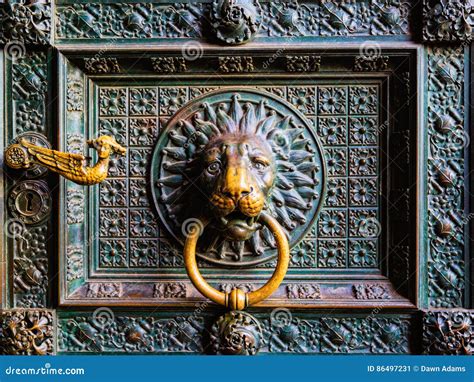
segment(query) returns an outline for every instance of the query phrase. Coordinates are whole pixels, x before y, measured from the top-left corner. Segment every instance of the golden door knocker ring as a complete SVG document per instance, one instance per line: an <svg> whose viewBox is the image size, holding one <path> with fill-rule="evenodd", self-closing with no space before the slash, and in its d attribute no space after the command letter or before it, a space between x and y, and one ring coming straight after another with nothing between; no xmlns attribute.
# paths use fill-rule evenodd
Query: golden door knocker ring
<svg viewBox="0 0 474 382"><path fill-rule="evenodd" d="M196 245L201 232L197 229L187 236L184 248L184 260L187 273L192 283L200 293L214 302L233 310L242 310L267 298L275 292L285 277L289 263L289 246L288 241L284 232L277 220L267 214L262 213L257 221L267 226L274 236L276 240L278 254L277 265L273 274L266 284L257 290L247 293L238 288L234 289L229 293L225 293L217 290L207 283L199 271L196 259ZM203 230L207 224L204 224Z"/></svg>

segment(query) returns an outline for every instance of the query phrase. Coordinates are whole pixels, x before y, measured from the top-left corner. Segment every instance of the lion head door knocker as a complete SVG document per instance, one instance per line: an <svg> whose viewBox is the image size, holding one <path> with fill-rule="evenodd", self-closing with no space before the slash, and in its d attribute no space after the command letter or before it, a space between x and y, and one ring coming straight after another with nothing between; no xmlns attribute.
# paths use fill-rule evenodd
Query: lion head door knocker
<svg viewBox="0 0 474 382"><path fill-rule="evenodd" d="M241 310L268 297L276 290L286 274L289 261L289 248L299 242L314 222L323 199L325 171L322 151L309 121L290 104L274 95L254 89L224 89L209 93L188 103L171 118L155 149L152 162L152 178L154 203L162 222L173 236L184 245L185 266L191 281L201 293L210 299L231 309ZM243 267L268 262L277 257L277 266L271 279L261 288L248 294L236 288L229 293L217 291L205 281L198 270L196 256L206 261L225 267Z"/></svg>

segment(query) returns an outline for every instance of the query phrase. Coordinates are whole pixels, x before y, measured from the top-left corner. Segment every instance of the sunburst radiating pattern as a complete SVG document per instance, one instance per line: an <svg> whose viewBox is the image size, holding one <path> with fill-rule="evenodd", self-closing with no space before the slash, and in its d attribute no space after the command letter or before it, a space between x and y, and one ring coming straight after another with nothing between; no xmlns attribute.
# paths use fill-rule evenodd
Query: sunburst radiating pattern
<svg viewBox="0 0 474 382"><path fill-rule="evenodd" d="M152 165L153 196L162 222L176 239L183 243L187 228L186 224L199 224L196 219L209 209L209 197L199 185L199 178L203 171L201 155L211 141L228 134L256 135L270 144L273 152L276 170L275 183L266 201L265 211L277 218L289 237L290 245L294 245L304 236L316 218L323 197L325 173L321 149L308 121L288 103L270 94L257 90L235 90L223 89L192 101L171 118L155 149ZM214 263L226 266L241 266L252 265L268 261L276 256L274 239L266 227L257 231L250 240L243 242L225 240L208 227L200 240L200 257Z"/></svg>

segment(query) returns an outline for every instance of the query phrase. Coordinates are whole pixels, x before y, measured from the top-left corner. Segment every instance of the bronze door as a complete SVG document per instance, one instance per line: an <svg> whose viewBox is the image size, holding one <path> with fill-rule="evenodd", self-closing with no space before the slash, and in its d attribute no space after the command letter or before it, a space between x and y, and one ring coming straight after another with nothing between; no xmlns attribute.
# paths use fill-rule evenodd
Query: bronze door
<svg viewBox="0 0 474 382"><path fill-rule="evenodd" d="M409 20L419 9L407 2L311 2L223 1L110 3L103 1L79 3L65 1L2 4L3 73L4 124L2 307L3 343L7 353L31 354L202 353L217 354L296 353L469 353L472 314L469 309L468 192L469 111L466 99L469 74L465 37L454 25L437 23L432 0L424 3L425 22L419 32ZM33 344L12 341L11 321L35 339Z"/></svg>

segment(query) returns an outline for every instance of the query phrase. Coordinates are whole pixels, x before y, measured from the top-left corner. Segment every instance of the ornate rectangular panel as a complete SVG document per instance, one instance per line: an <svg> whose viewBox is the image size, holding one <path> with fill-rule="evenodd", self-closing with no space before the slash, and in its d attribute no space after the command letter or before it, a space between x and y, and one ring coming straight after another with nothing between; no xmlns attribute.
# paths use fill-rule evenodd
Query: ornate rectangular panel
<svg viewBox="0 0 474 382"><path fill-rule="evenodd" d="M281 56L276 52L253 56L230 55L226 56L208 55L192 57L162 56L129 57L120 55L95 57L71 55L61 57L61 147L66 151L86 153L83 143L88 138L105 134L113 136L127 151L126 156L111 159L108 179L99 186L86 189L68 182L62 182L61 223L67 228L61 236L61 303L66 304L91 304L192 305L200 298L183 273L182 248L159 221L154 193L152 155L168 121L182 107L218 90L256 89L286 103L308 122L311 132L320 143L325 174L324 187L310 206L323 196L321 212L312 222L299 195L292 196L290 210L275 209L283 226L301 239L292 249L289 272L284 284L265 305L362 306L378 305L408 307L415 291L411 279L415 257L413 228L403 225L413 214L414 193L410 188L415 176L412 146L416 144L416 133L412 115L416 102L409 99L416 84L411 71L415 64L413 52L401 51L374 59L356 55L346 56L313 52L294 52ZM251 265L238 271L202 261L200 265L215 285L222 290L229 290L237 284L249 290L255 289L269 277L276 262L259 260L246 246L240 254ZM284 196L286 186L292 182L314 182L303 175L288 173L279 182ZM230 247L216 255L224 264L237 265L236 248ZM401 111L392 119L388 119L391 106ZM308 226L304 235L301 224ZM383 227L398 227L389 231Z"/></svg>
<svg viewBox="0 0 474 382"><path fill-rule="evenodd" d="M466 238L470 216L465 213L465 197L464 182L466 150L470 144L470 136L465 130L466 121L464 111L465 51L465 47L450 47L445 49L438 48L428 49L427 56L429 68L427 76L428 80L427 94L429 103L427 119L430 144L427 158L428 184L427 196L428 208L428 260L427 269L429 280L427 299L430 307L437 308L452 308L464 305L466 296L465 287L466 283L465 246L468 245Z"/></svg>
<svg viewBox="0 0 474 382"><path fill-rule="evenodd" d="M65 312L60 315L58 329L58 354L69 354L100 353L111 354L130 353L134 354L161 353L191 354L196 353L214 353L218 344L217 325L213 324L215 317L211 314L200 312L196 314L181 313L175 314L153 312L141 314L102 309L96 316L91 313L72 314ZM261 347L260 353L313 354L346 353L361 354L365 353L380 354L403 354L416 350L416 345L410 339L413 318L408 315L381 315L376 317L368 315L355 314L351 317L335 314L310 314L286 310L278 311L270 316L262 312L252 312L252 315L260 320L262 328L261 336L258 340ZM104 330L108 335L101 335Z"/></svg>
<svg viewBox="0 0 474 382"><path fill-rule="evenodd" d="M52 242L48 240L52 234L52 187L46 170L33 166L23 173L6 171L4 181L6 210L4 228L5 251L10 255L8 261L14 272L7 279L7 283L11 287L7 301L11 298L11 306L22 308L44 308L48 306L49 296L48 286L49 278L49 256ZM41 146L50 146L49 139L53 136L49 126L50 96L50 82L51 54L49 50L22 51L20 56L14 59L6 52L5 57L5 85L4 94L9 106L5 110L5 129L3 137L6 146L22 138L26 138ZM30 207L27 202L30 196L34 202Z"/></svg>
<svg viewBox="0 0 474 382"><path fill-rule="evenodd" d="M147 2L132 3L128 2L106 2L78 3L68 0L57 1L56 12L57 20L55 38L59 43L80 42L111 39L126 45L132 41L166 42L172 39L205 38L213 26L210 15L212 0L206 0L176 3L165 1L151 3ZM290 37L324 37L329 38L337 36L406 36L410 34L409 15L413 5L408 1L353 1L347 4L342 4L337 1L304 1L287 2L283 1L260 1L258 20L262 25L258 33L259 38Z"/></svg>

